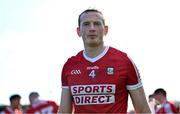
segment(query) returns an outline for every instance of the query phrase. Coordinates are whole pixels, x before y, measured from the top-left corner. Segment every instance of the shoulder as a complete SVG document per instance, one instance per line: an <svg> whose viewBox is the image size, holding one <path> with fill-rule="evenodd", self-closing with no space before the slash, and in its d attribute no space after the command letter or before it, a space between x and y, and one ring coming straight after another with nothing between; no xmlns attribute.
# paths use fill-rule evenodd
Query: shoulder
<svg viewBox="0 0 180 114"><path fill-rule="evenodd" d="M80 51L77 55L73 56L72 56L69 58L68 59L66 62L67 63L74 63L79 62L82 58L83 54L82 56L83 51Z"/></svg>
<svg viewBox="0 0 180 114"><path fill-rule="evenodd" d="M127 54L124 52L118 49L113 47L109 47L109 53L112 54L124 57L127 57Z"/></svg>
<svg viewBox="0 0 180 114"><path fill-rule="evenodd" d="M47 103L52 105L57 106L57 103L54 101L49 100L48 102L47 100Z"/></svg>
<svg viewBox="0 0 180 114"><path fill-rule="evenodd" d="M13 112L12 108L8 106L9 107L6 107L3 111L3 112L8 113L13 113Z"/></svg>
<svg viewBox="0 0 180 114"><path fill-rule="evenodd" d="M173 101L166 101L165 105L167 105L165 106L169 105L173 107L178 107L176 103Z"/></svg>
<svg viewBox="0 0 180 114"><path fill-rule="evenodd" d="M64 65L64 67L72 66L73 65L77 64L82 60L83 56L83 51L80 51L77 55L73 56L72 56L69 58L67 60Z"/></svg>
<svg viewBox="0 0 180 114"><path fill-rule="evenodd" d="M109 51L108 52L109 56L113 56L111 57L116 58L119 60L121 60L125 62L125 61L129 61L130 60L127 54L127 53L124 52L120 50L113 47L109 47Z"/></svg>
<svg viewBox="0 0 180 114"><path fill-rule="evenodd" d="M26 110L26 113L31 113L31 112L33 108L31 105L29 105Z"/></svg>

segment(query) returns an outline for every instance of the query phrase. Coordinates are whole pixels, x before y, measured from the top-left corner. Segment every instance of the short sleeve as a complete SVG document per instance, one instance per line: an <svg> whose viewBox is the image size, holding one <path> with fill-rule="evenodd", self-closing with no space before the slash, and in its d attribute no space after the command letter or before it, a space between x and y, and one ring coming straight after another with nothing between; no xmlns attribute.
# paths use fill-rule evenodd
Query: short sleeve
<svg viewBox="0 0 180 114"><path fill-rule="evenodd" d="M128 57L127 62L127 76L128 74L127 81L127 85L126 86L127 90L134 90L143 86L140 78L140 74L134 62Z"/></svg>
<svg viewBox="0 0 180 114"><path fill-rule="evenodd" d="M68 67L67 69L67 63L65 63L62 70L61 77L62 86L63 88L68 86L67 76L68 72L67 74L68 70L67 71Z"/></svg>

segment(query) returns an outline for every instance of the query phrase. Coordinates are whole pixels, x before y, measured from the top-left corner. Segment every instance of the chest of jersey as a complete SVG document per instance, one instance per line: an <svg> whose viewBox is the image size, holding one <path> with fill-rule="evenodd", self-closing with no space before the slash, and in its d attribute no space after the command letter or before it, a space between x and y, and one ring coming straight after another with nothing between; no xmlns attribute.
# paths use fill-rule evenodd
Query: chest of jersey
<svg viewBox="0 0 180 114"><path fill-rule="evenodd" d="M81 62L80 64L74 65L70 70L69 68L68 85L69 85L71 89L71 93L73 97L76 104L76 105L103 104L107 104L114 103L116 98L115 99L115 94L126 93L126 70L125 65L122 64L124 63L118 63L118 64L114 62L114 63L106 61L106 64L100 61L100 62L91 63L89 62Z"/></svg>
<svg viewBox="0 0 180 114"><path fill-rule="evenodd" d="M68 83L70 86L73 85L83 85L88 83L89 84L120 84L120 81L125 81L126 78L125 73L126 71L124 70L123 72L123 66L110 64L80 64L76 66L74 66L71 70L70 68L68 79Z"/></svg>

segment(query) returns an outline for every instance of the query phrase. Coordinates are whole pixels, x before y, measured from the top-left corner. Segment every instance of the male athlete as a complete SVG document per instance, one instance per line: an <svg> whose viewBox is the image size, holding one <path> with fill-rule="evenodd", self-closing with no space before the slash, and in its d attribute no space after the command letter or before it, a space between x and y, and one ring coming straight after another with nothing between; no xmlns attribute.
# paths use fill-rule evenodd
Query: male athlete
<svg viewBox="0 0 180 114"><path fill-rule="evenodd" d="M0 114L23 114L23 111L22 106L20 102L21 100L21 96L19 94L15 94L11 96L10 95L9 101L10 99L10 106L6 107L1 113L0 111Z"/></svg>
<svg viewBox="0 0 180 114"><path fill-rule="evenodd" d="M105 25L105 21L102 13L95 9L87 9L80 14L78 21L79 26L77 30L78 35L82 38L84 45L84 50L79 52L77 55L70 58L68 60L65 64L62 71L62 93L60 107L60 113L122 113L127 113L128 94L130 94L136 113L150 113L150 111L144 92L143 86L137 69L134 63L130 60L126 54L112 47L105 46L103 42L103 36L107 34L108 30L108 26Z"/></svg>
<svg viewBox="0 0 180 114"><path fill-rule="evenodd" d="M159 88L155 90L153 96L154 94L154 98L161 104L161 107L157 109L156 110L156 114L172 114L180 112L179 111L178 106L173 102L168 101L167 99L167 95L166 91L162 88Z"/></svg>
<svg viewBox="0 0 180 114"><path fill-rule="evenodd" d="M39 94L36 92L31 92L29 96L30 104L30 105L27 110L26 113L29 114L54 114L58 112L58 106L54 101L46 100L40 100L39 98Z"/></svg>

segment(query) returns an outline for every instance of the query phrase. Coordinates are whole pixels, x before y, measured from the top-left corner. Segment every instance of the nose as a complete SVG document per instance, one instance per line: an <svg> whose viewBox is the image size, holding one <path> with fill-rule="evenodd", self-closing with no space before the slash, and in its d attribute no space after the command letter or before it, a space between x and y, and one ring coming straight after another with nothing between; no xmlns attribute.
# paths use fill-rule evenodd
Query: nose
<svg viewBox="0 0 180 114"><path fill-rule="evenodd" d="M95 32L95 27L93 23L90 24L89 32Z"/></svg>

